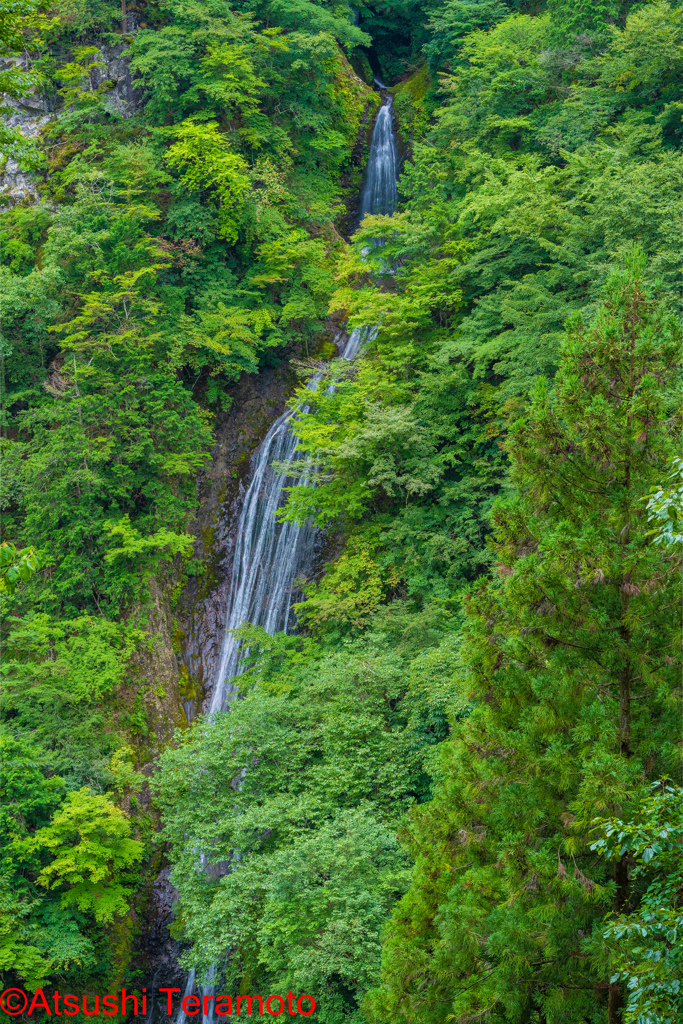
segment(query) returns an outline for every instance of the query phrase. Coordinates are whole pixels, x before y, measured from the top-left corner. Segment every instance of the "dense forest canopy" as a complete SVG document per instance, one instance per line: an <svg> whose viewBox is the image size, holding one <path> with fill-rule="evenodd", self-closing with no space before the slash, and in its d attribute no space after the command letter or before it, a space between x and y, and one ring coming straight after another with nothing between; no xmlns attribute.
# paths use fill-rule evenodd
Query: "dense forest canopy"
<svg viewBox="0 0 683 1024"><path fill-rule="evenodd" d="M0 90L6 96L0 138L5 182L31 180L22 194L6 186L0 210L0 366L3 389L0 722L0 986L101 994L151 984L141 940L155 876L169 863L178 895L173 926L185 970L219 978L221 992L312 993L320 1024L674 1024L683 1017L680 553L683 546L680 373L683 265L683 7L661 0L123 0L0 0ZM241 632L247 666L229 710L187 722L176 689L154 674L160 650L182 651L188 595L214 586L207 545L197 548L200 483L246 382L276 369L289 373L293 429L311 470L278 515L323 530L321 563L299 591L297 631L273 635L246 623ZM357 200L380 96L374 78L390 88L401 157L399 212L357 220ZM372 325L356 361L335 359L337 335ZM197 680L183 680L201 704Z"/></svg>

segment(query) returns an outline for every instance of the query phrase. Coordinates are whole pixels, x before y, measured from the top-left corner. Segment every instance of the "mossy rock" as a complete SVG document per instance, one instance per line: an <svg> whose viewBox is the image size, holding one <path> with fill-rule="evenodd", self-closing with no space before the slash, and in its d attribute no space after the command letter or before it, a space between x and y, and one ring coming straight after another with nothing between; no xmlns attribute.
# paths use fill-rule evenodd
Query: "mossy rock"
<svg viewBox="0 0 683 1024"><path fill-rule="evenodd" d="M367 57L363 52L355 52L348 61L357 75L367 84L371 86L374 80L374 76Z"/></svg>
<svg viewBox="0 0 683 1024"><path fill-rule="evenodd" d="M425 64L393 88L394 108L398 122L400 138L400 147L406 155L412 148L414 141L425 134L437 103L435 92L435 84L430 75L428 68Z"/></svg>

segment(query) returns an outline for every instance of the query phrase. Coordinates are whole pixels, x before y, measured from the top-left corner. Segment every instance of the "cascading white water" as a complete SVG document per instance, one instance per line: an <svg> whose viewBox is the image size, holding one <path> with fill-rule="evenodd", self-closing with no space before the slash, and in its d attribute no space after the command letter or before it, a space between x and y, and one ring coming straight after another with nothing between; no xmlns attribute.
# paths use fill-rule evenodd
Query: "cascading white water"
<svg viewBox="0 0 683 1024"><path fill-rule="evenodd" d="M305 574L312 564L316 529L308 524L300 527L290 523L277 523L275 512L284 504L285 485L305 483L308 467L297 451L297 441L290 428L292 413L288 411L273 423L252 461L252 475L237 525L235 553L222 650L214 682L209 709L211 714L221 711L236 693L231 679L242 673L239 643L231 632L245 623L259 625L271 633L287 629L295 580ZM361 217L369 213L395 213L398 198L396 179L397 158L389 98L380 109L374 127L361 201ZM341 357L349 360L357 356L364 344L376 335L376 327L362 327L354 330L346 341ZM212 966L206 986L199 986L200 997L213 995L212 981L217 969ZM194 968L188 975L184 996L191 995L197 985ZM202 1024L214 1024L212 1011L202 1017ZM181 1009L176 1024L186 1024L187 1016ZM283 472L272 469L272 462L289 467Z"/></svg>
<svg viewBox="0 0 683 1024"><path fill-rule="evenodd" d="M246 622L261 626L271 633L287 629L295 580L305 574L312 562L316 528L308 524L300 527L290 523L277 523L275 512L284 503L284 488L288 485L305 483L307 470L297 451L297 441L289 426L292 413L288 411L273 423L252 462L252 475L237 525L235 554L225 627L225 636L212 691L209 714L222 710L236 691L230 680L241 673L239 642L231 632ZM389 100L381 107L374 127L361 203L361 213L394 213L397 204L396 148ZM368 335L368 329L358 328L350 335L342 353L344 359L354 359ZM292 467L279 473L271 467L273 462Z"/></svg>
<svg viewBox="0 0 683 1024"><path fill-rule="evenodd" d="M361 221L366 214L393 214L396 210L398 201L397 182L397 169L398 157L392 117L392 100L390 96L380 109L375 123L361 201L360 213Z"/></svg>
<svg viewBox="0 0 683 1024"><path fill-rule="evenodd" d="M211 714L220 710L235 692L229 678L240 674L239 643L231 632L246 622L262 626L271 634L287 628L294 580L310 565L316 531L309 525L298 527L290 523L277 523L275 513L283 503L283 490L288 482L302 484L306 477L305 463L297 457L297 443L288 423L292 414L288 411L273 423L253 460L252 467L253 474L239 518L225 636L209 709ZM277 472L271 467L273 462L292 466L288 472ZM303 468L297 473L297 461Z"/></svg>

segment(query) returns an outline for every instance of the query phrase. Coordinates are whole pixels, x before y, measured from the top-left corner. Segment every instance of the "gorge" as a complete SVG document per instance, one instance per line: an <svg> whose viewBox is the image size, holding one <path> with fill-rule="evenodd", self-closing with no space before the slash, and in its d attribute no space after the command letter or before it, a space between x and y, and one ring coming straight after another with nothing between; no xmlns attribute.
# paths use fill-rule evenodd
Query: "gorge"
<svg viewBox="0 0 683 1024"><path fill-rule="evenodd" d="M2 393L0 603L0 990L74 994L77 1004L113 993L146 994L145 1024L169 1020L161 987L186 995L311 997L320 1024L672 1024L681 1017L681 815L681 356L683 180L683 10L663 0L594 3L542 0L139 0L0 0L0 329ZM174 1023L219 1015L186 1007Z"/></svg>

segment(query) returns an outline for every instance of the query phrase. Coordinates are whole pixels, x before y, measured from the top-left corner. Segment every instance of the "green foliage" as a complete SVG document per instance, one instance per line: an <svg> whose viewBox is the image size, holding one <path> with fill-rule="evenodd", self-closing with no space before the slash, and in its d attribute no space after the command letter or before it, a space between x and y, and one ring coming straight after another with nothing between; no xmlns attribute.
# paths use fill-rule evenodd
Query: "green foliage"
<svg viewBox="0 0 683 1024"><path fill-rule="evenodd" d="M80 37L93 32L104 33L120 26L121 20L121 5L119 0L56 0L53 7L59 18L59 35L66 34L73 36ZM111 41L116 40L116 36L110 37Z"/></svg>
<svg viewBox="0 0 683 1024"><path fill-rule="evenodd" d="M679 355L683 9L667 3L498 3L493 0L234 0L160 0L137 6L141 28L124 37L119 0L58 0L49 17L20 0L0 7L0 57L26 51L29 70L2 72L15 96L43 77L54 114L37 141L45 157L41 205L10 208L0 219L0 307L3 428L13 442L2 453L4 556L0 841L0 968L9 984L61 982L102 991L121 973L120 922L142 881L144 820L129 821L113 801L136 810L146 752L146 686L133 678L158 594L177 594L185 578L198 476L212 447L215 413L231 404L226 387L287 351L305 375L322 368L300 357L330 353L330 312L348 330L368 325L361 359L327 364L315 394L302 386L292 402L310 483L292 490L284 516L325 526L331 562L307 582L297 612L308 634L290 638L242 630L249 667L228 713L194 723L163 756L157 785L180 898L177 933L193 943L185 961L205 972L216 963L233 990L313 990L321 1021L470 1021L475 1017L505 1024L612 1024L675 1013L678 961L669 937L679 925L676 816L646 793L649 779L675 770L678 515L677 378ZM362 172L356 161L377 97L354 74L346 57L393 80L405 159L398 215L367 219L349 247L337 232ZM114 97L98 49L128 45L134 106ZM645 857L658 827L671 845Z"/></svg>
<svg viewBox="0 0 683 1024"><path fill-rule="evenodd" d="M677 762L678 669L672 657L680 627L677 565L674 556L649 541L643 495L679 438L671 371L681 340L680 324L642 292L642 259L635 255L628 274L614 274L608 281L603 304L589 325L578 316L571 322L553 392L539 383L530 414L515 425L508 442L515 490L497 502L492 513L497 572L473 588L465 603L467 617L461 654L462 683L476 706L442 749L434 800L415 813L408 835L417 864L411 889L395 911L386 943L382 987L372 1001L377 1019L441 1020L445 1003L459 1020L487 1011L494 1022L545 1017L548 1021L602 1019L607 1007L595 993L610 989L600 923L611 902L621 909L639 884L627 878L623 857L615 867L596 861L590 850L590 821L620 808L634 809L643 792L643 778L670 770Z"/></svg>
<svg viewBox="0 0 683 1024"><path fill-rule="evenodd" d="M114 736L106 733L104 707L108 699L120 696L131 656L141 643L145 633L98 616L85 615L72 618L55 619L44 613L29 613L22 618L12 618L7 622L1 671L0 707L4 716L10 716L13 729L25 731L62 756L69 754L72 758L93 757L116 742Z"/></svg>
<svg viewBox="0 0 683 1024"><path fill-rule="evenodd" d="M33 746L24 747L18 742L10 738L3 732L0 736L2 803L1 808L2 848L1 848L3 876L16 864L16 852L11 841L25 836L48 822L54 809L59 805L64 793L64 784L62 778L50 773L47 758L41 758L37 748Z"/></svg>
<svg viewBox="0 0 683 1024"><path fill-rule="evenodd" d="M10 213L4 213L0 225L0 264L8 267L13 272L20 276L28 272L35 265L36 248L44 238L44 234L50 222L50 215L43 207L17 207Z"/></svg>
<svg viewBox="0 0 683 1024"><path fill-rule="evenodd" d="M680 481L683 476L683 459L675 457L670 460L672 471L668 477L672 484L666 488L653 488L652 496L648 501L648 509L650 521L654 526L655 543L671 546L679 546L683 544L682 520L683 516L683 485Z"/></svg>
<svg viewBox="0 0 683 1024"><path fill-rule="evenodd" d="M113 787L119 797L125 793L134 795L140 792L145 781L145 776L134 769L135 753L132 747L125 746L115 751L107 764L107 770L112 780Z"/></svg>
<svg viewBox="0 0 683 1024"><path fill-rule="evenodd" d="M623 982L628 997L623 1017L625 1024L675 1024L683 1009L683 959L680 936L683 925L683 867L681 861L683 834L682 789L665 781L655 784L655 791L640 803L635 817L626 823L614 818L600 822L598 832L603 836L592 844L592 848L614 862L627 855L635 865L630 876L641 886L648 884L635 911L614 915L605 931L611 949L616 975L610 980Z"/></svg>
<svg viewBox="0 0 683 1024"><path fill-rule="evenodd" d="M469 34L477 30L487 30L510 14L509 6L499 0L448 0L432 9L431 16L428 23L429 39L423 48L431 67L441 71L449 69L458 61L463 41Z"/></svg>
<svg viewBox="0 0 683 1024"><path fill-rule="evenodd" d="M63 86L59 91L65 106L83 113L87 115L88 108L97 108L99 97L110 88L109 82L102 82L96 89L91 86L92 73L106 66L102 61L97 59L99 55L98 47L84 47L78 46L73 49L73 60L61 66L59 70L58 77Z"/></svg>
<svg viewBox="0 0 683 1024"><path fill-rule="evenodd" d="M449 289L459 258L448 255L437 273L408 281L403 293L357 293L344 288L338 303L355 301L355 308L380 325L373 355L349 371L345 364L331 370L334 389L318 387L315 412L296 420L294 428L315 469L308 484L291 489L286 515L300 522L311 516L320 525L341 520L354 531L353 550L360 573L364 572L365 552L371 553L387 594L403 582L412 597L442 599L482 568L482 548L487 502L500 477L501 457L483 410L475 408L478 385L464 367L446 362L440 350L457 316L460 300L458 288ZM396 237L382 248L382 258L390 258L400 247L401 217L397 217ZM375 218L359 232L362 241L376 234ZM297 397L298 406L311 405L310 392L302 388ZM342 574L348 579L352 566L347 557ZM305 615L314 607L303 605Z"/></svg>
<svg viewBox="0 0 683 1024"><path fill-rule="evenodd" d="M33 989L45 984L51 974L96 967L91 923L106 924L128 912L133 878L125 871L142 858L145 843L131 837L132 824L107 797L90 793L87 788L65 794L62 778L46 774L46 766L36 759L36 752L0 735L0 790L3 800L0 822L0 976L7 980L9 972L15 972L26 986ZM49 896L39 897L39 887L48 888Z"/></svg>
<svg viewBox="0 0 683 1024"><path fill-rule="evenodd" d="M595 55L581 36L576 51L553 50L556 25L550 16L535 18L523 15L507 19L487 33L474 33L463 41L456 72L443 81L452 98L439 113L441 125L460 140L476 140L477 146L505 155L522 150L552 149L552 131L561 133L553 151L573 150L604 132L605 143L614 135L641 146L649 137L654 144L647 155L654 156L664 128L669 145L680 139L679 103L680 99L680 40L683 29L680 9L659 1L644 6L629 15L623 30L612 29L607 48Z"/></svg>
<svg viewBox="0 0 683 1024"><path fill-rule="evenodd" d="M220 207L219 218L221 235L231 242L237 239L240 206L250 186L246 163L242 157L230 151L225 139L221 138L216 124L196 123L188 118L176 129L177 140L168 150L166 161L172 167L182 172L179 179L179 185L190 194L208 188L218 199Z"/></svg>
<svg viewBox="0 0 683 1024"><path fill-rule="evenodd" d="M48 187L59 208L53 216L16 210L5 216L0 237L5 406L17 444L8 452L3 477L6 528L40 546L53 567L15 607L21 615L36 600L42 613L79 616L100 612L112 620L147 597L149 579L166 562L174 573L190 540L183 526L194 502L196 475L210 446L211 420L199 404L225 405L223 388L243 371L256 372L264 349L298 340L306 345L321 329L332 285L332 267L340 241L329 242L331 219L339 203L338 173L354 147L367 92L354 78L330 36L260 27L221 3L210 9L181 3L168 5L166 25L136 33L131 65L141 87L154 86L134 133L108 105L108 82L93 89L89 75L98 68L93 46L76 45L54 71L65 105L49 129L52 172ZM281 124L273 112L283 91L297 95L297 103ZM179 123L165 124L169 110L182 112Z"/></svg>
<svg viewBox="0 0 683 1024"><path fill-rule="evenodd" d="M19 98L25 96L44 82L38 71L23 69L16 57L22 54L45 26L46 19L39 14L44 8L43 0L0 0L0 59L4 59L0 74L0 94L10 98ZM5 123L0 123L0 152L4 163L8 156L20 161L27 167L35 167L39 160L36 150L25 138L19 130ZM10 113L11 107L2 106L0 113Z"/></svg>
<svg viewBox="0 0 683 1024"><path fill-rule="evenodd" d="M240 932L242 950L250 939L258 951L256 963L246 962L246 969L266 970L271 990L285 993L289 990L316 992L316 1013L324 1022L359 1021L363 1019L357 1008L364 994L377 978L381 949L381 929L392 906L408 885L410 870L408 858L398 845L394 830L377 821L371 807L340 811L332 819L293 846L276 851L261 864L248 864L235 871L234 883L218 895L212 906L212 920L243 922L245 906L260 917L251 935Z"/></svg>
<svg viewBox="0 0 683 1024"><path fill-rule="evenodd" d="M87 788L65 792L65 779L55 774L49 761L36 746L17 742L2 732L0 740L0 976L7 981L15 971L26 986L34 989L46 983L51 975L97 969L97 924L110 923L128 911L135 878L129 869L142 858L145 843L131 837L133 825L107 797L90 792Z"/></svg>
<svg viewBox="0 0 683 1024"><path fill-rule="evenodd" d="M172 528L181 525L195 487L192 477L202 462L209 435L207 425L177 375L168 344L154 328L161 310L153 292L160 272L159 253L141 227L154 213L121 197L121 203L82 188L76 202L58 213L46 243L43 269L31 272L42 295L60 283L68 288L102 280L100 291L85 291L79 312L58 329L66 336L46 376L43 369L33 403L13 420L20 440L5 455L3 481L9 523L14 518L54 564L53 574L40 585L49 607L88 612L108 606L115 615L123 602L141 593L140 580L132 565L126 575L114 561L104 562L108 524L134 514L137 527L149 532L159 517ZM20 315L4 335L10 343L16 337L21 350L34 333L26 328L23 295L19 300ZM46 349L55 343L45 336L38 343L42 360ZM107 277L107 256L121 273ZM88 267L92 245L101 266ZM35 350L29 341L29 359L35 361Z"/></svg>
<svg viewBox="0 0 683 1024"><path fill-rule="evenodd" d="M156 780L165 820L164 837L172 843L175 883L181 889L181 927L194 944L187 961L205 971L231 951L224 973L228 991L243 983L251 990L314 989L317 1011L324 1021L360 1020L358 1006L363 994L377 978L381 928L390 907L408 883L407 859L396 843L395 824L413 800L425 796L424 756L445 731L444 705L452 693L447 682L453 670L453 622L438 613L415 615L396 605L373 618L370 631L357 641L315 641L249 629L242 633L251 667L239 680L247 694L214 720L199 722L181 736L178 747L165 751ZM221 878L196 866L203 857L205 862L230 861L231 870ZM431 684L431 707L428 714L419 694Z"/></svg>
<svg viewBox="0 0 683 1024"><path fill-rule="evenodd" d="M489 31L469 34L460 45L457 70L443 79L444 99L400 180L406 206L398 216L368 219L354 238L354 251L341 261L332 308L347 316L349 328L365 323L377 325L355 373L331 370L334 393L319 388L314 413L295 423L301 446L316 467L309 485L292 491L287 517L341 525L355 549L371 550L387 594L406 592L422 600L444 600L488 564L483 549L487 510L501 483L503 460L500 448L510 424L523 411L539 375L552 379L567 317L581 308L594 306L609 270L637 238L649 258L648 280L678 303L681 265L678 229L683 180L675 119L680 87L673 82L680 55L673 44L683 30L681 11L664 4L650 4L632 13L602 54L572 51L570 70L553 42L556 29L550 17L510 16ZM342 618L348 605L335 581L333 574L307 591L312 604L299 608L312 625L338 602ZM359 564L356 584L343 592L366 602L365 569ZM310 404L310 392L300 390L296 407ZM408 82L397 90L397 106L408 92ZM348 558L342 572L349 579Z"/></svg>
<svg viewBox="0 0 683 1024"><path fill-rule="evenodd" d="M604 34L608 27L616 22L620 17L625 6L622 0L567 0L548 0L548 9L552 16L554 25L566 36L571 38L580 32L593 32L597 34Z"/></svg>
<svg viewBox="0 0 683 1024"><path fill-rule="evenodd" d="M118 560L133 560L140 571L144 571L151 577L159 568L162 560L172 562L176 554L188 558L192 550L193 536L188 534L178 534L164 528L147 537L143 537L131 526L129 517L125 515L120 521L104 523L104 530L111 538L120 537L120 546L109 550L105 555L105 563L112 563Z"/></svg>
<svg viewBox="0 0 683 1024"><path fill-rule="evenodd" d="M360 15L360 27L370 35L375 59L379 64L381 76L388 85L393 83L420 59L420 48L425 39L424 25L426 13L431 5L420 0L363 0L356 5Z"/></svg>
<svg viewBox="0 0 683 1024"><path fill-rule="evenodd" d="M371 616L387 598L401 581L392 565L374 557L379 545L379 531L366 530L352 533L348 538L343 552L335 563L329 566L322 583L308 583L305 588L305 600L294 606L299 620L317 629L343 626L347 625L355 629L367 626Z"/></svg>
<svg viewBox="0 0 683 1024"><path fill-rule="evenodd" d="M43 566L39 554L32 548L17 550L15 545L3 541L0 547L0 592L14 593L20 582L28 580Z"/></svg>
<svg viewBox="0 0 683 1024"><path fill-rule="evenodd" d="M312 2L308 0L266 0L263 6L267 12L286 28L313 33L324 33L336 38L348 48L366 44L371 40L367 34L351 24L351 5L343 2L337 3L326 0L322 3Z"/></svg>
<svg viewBox="0 0 683 1024"><path fill-rule="evenodd" d="M403 139L412 141L416 138L421 138L429 123L431 115L437 104L434 99L431 80L428 67L425 65L405 81L397 86L394 91L394 103Z"/></svg>
<svg viewBox="0 0 683 1024"><path fill-rule="evenodd" d="M43 954L35 942L36 925L27 924L26 917L39 906L39 901L29 901L21 898L11 891L9 878L0 875L0 976L4 977L7 971L14 970L30 990L34 990L44 984L53 962Z"/></svg>
<svg viewBox="0 0 683 1024"><path fill-rule="evenodd" d="M16 793L10 802L12 822L0 845L14 886L3 903L1 970L32 985L63 977L80 988L104 988L121 968L117 922L142 882L141 841L113 799L136 809L146 751L145 684L135 680L153 594L177 589L193 541L187 525L197 499L196 481L213 443L214 412L230 405L225 386L258 369L274 347L313 347L323 332L341 241L333 223L344 211L341 175L348 171L364 113L375 97L353 74L342 49L369 43L343 4L271 3L245 13L241 4L183 2L137 5L142 27L122 40L121 6L113 0L57 0L51 20L36 16L36 5L15 3L0 8L2 55L30 49L35 72L3 74L2 89L17 96L35 85L41 72L54 114L38 139L47 171L39 182L44 204L7 210L0 224L0 341L4 432L14 441L3 453L3 529L17 545L3 548L2 679L0 705L16 769L25 748L39 767L23 784L56 796L43 815L31 818ZM114 98L101 53L125 40L129 57L138 110L127 110ZM47 568L35 570L34 544Z"/></svg>
<svg viewBox="0 0 683 1024"><path fill-rule="evenodd" d="M142 858L144 845L141 841L130 838L131 825L122 812L107 797L90 793L84 788L76 792L69 792L48 825L40 829L22 843L18 856L39 855L45 850L54 858L38 874L36 882L50 890L62 890L61 905L66 908L75 904L81 912L92 912L98 923L108 923L128 911L128 903L132 890L113 878L123 870Z"/></svg>
<svg viewBox="0 0 683 1024"><path fill-rule="evenodd" d="M60 897L45 896L34 882L46 859L44 850L29 850L32 837L48 824L64 799L64 780L53 772L49 762L37 747L12 740L3 732L0 736L0 915L0 975L5 982L17 975L26 986L33 989L45 984L51 974L95 967L94 945L86 933L84 916L60 907Z"/></svg>

